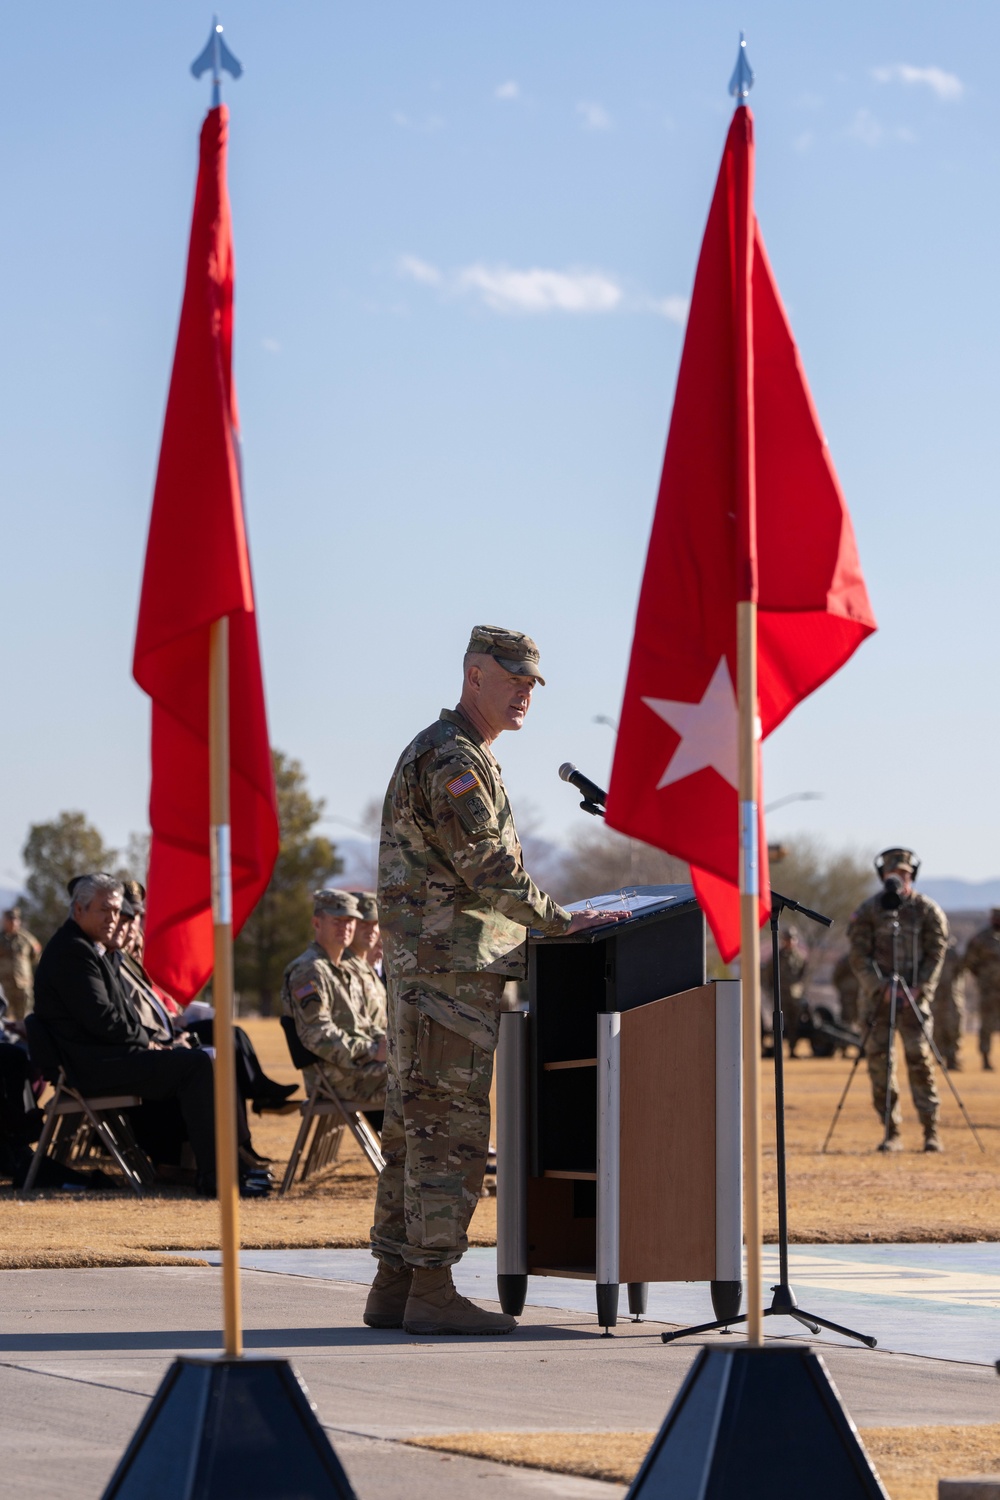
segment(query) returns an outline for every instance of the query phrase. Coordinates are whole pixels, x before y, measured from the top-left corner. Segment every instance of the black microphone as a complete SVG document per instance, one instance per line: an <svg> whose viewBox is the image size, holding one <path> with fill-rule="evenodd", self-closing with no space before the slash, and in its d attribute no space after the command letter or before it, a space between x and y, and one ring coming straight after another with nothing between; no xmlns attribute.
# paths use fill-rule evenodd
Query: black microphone
<svg viewBox="0 0 1000 1500"><path fill-rule="evenodd" d="M590 780L570 762L565 762L559 768L559 774L560 778L576 787L583 795L585 802L603 807L607 800L607 793Z"/></svg>

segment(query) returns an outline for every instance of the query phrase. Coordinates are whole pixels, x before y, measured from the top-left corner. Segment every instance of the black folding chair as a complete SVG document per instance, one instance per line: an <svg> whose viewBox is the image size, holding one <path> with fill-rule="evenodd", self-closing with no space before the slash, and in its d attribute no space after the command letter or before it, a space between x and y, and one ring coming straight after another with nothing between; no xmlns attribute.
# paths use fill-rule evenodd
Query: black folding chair
<svg viewBox="0 0 1000 1500"><path fill-rule="evenodd" d="M305 1154L300 1181L335 1162L339 1153L345 1126L349 1130L376 1174L382 1171L384 1164L379 1138L364 1115L365 1103L343 1099L322 1072L322 1060L300 1041L292 1016L282 1016L281 1023L292 1062L299 1071L317 1064L316 1080L301 1106L302 1120L278 1195L284 1195L293 1184L300 1159ZM312 1129L312 1138L306 1151L306 1144Z"/></svg>
<svg viewBox="0 0 1000 1500"><path fill-rule="evenodd" d="M98 1142L118 1166L135 1193L142 1197L144 1188L155 1181L155 1170L136 1140L127 1111L142 1104L141 1098L134 1095L87 1097L70 1083L51 1034L36 1014L28 1013L24 1022L31 1060L54 1089L54 1094L44 1107L44 1125L21 1191L23 1195L33 1189L43 1159L48 1156L64 1165L79 1165L92 1155Z"/></svg>

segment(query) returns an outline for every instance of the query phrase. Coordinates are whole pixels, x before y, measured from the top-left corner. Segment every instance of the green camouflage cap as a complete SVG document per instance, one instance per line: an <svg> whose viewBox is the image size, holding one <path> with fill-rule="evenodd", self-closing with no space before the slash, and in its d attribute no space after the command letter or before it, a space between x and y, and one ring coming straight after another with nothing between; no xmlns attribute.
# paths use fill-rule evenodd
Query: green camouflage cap
<svg viewBox="0 0 1000 1500"><path fill-rule="evenodd" d="M375 922L379 920L376 893L369 891L353 891L349 892L354 898L358 908L360 921Z"/></svg>
<svg viewBox="0 0 1000 1500"><path fill-rule="evenodd" d="M490 655L506 670L516 675L533 677L541 686L546 684L539 670L540 653L534 641L525 634L498 627L480 625L473 628L466 653Z"/></svg>
<svg viewBox="0 0 1000 1500"><path fill-rule="evenodd" d="M880 877L897 869L906 869L914 877L919 867L920 861L911 850L900 847L892 847L880 852L875 861L875 867Z"/></svg>
<svg viewBox="0 0 1000 1500"><path fill-rule="evenodd" d="M344 890L328 888L313 891L313 907L314 915L325 914L337 917L359 918L361 914L356 900L353 894Z"/></svg>

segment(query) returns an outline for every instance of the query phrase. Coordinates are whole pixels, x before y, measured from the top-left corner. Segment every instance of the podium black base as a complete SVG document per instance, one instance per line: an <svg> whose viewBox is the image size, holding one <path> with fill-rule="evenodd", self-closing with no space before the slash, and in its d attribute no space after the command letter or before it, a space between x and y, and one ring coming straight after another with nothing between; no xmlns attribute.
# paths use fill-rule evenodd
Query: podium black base
<svg viewBox="0 0 1000 1500"><path fill-rule="evenodd" d="M177 1359L166 1374L101 1500L273 1500L277 1496L294 1496L296 1500L355 1500L353 1489L317 1417L304 1385L286 1360L271 1358L182 1357Z"/></svg>
<svg viewBox="0 0 1000 1500"><path fill-rule="evenodd" d="M712 1304L716 1319L722 1322L729 1322L739 1315L743 1289L741 1281L712 1281L710 1287Z"/></svg>
<svg viewBox="0 0 1000 1500"><path fill-rule="evenodd" d="M817 1500L889 1500L819 1355L802 1346L766 1346L702 1349L629 1490L627 1500L729 1500L771 1500L789 1495Z"/></svg>
<svg viewBox="0 0 1000 1500"><path fill-rule="evenodd" d="M503 1312L511 1316L519 1317L524 1310L528 1285L528 1275L497 1273L498 1298Z"/></svg>

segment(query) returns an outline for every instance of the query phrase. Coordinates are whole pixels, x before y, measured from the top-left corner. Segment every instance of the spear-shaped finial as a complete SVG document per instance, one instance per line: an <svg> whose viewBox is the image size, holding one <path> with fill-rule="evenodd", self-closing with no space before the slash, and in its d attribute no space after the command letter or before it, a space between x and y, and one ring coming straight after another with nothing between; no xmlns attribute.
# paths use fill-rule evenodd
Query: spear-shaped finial
<svg viewBox="0 0 1000 1500"><path fill-rule="evenodd" d="M741 30L738 55L735 67L727 91L737 100L737 106L744 104L754 83L754 74L748 59L746 48L745 34Z"/></svg>
<svg viewBox="0 0 1000 1500"><path fill-rule="evenodd" d="M199 78L207 69L212 69L212 108L217 107L221 101L221 74L224 69L235 79L239 78L243 71L242 66L223 41L223 27L218 21L217 16L213 16L212 28L208 42L202 52L191 65L191 72L195 78Z"/></svg>

